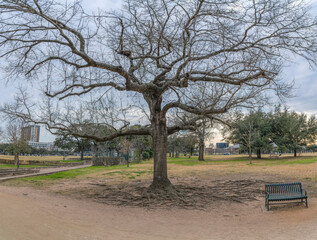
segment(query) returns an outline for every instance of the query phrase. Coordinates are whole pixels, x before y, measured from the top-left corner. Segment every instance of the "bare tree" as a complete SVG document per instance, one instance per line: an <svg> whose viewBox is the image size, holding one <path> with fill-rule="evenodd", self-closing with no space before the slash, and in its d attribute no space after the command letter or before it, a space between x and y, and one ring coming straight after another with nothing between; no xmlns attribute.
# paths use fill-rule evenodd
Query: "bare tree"
<svg viewBox="0 0 317 240"><path fill-rule="evenodd" d="M16 121L12 121L7 125L6 130L6 137L10 144L8 146L5 150L7 152L14 155L14 164L18 169L20 165L20 163L19 156L24 153L29 153L31 149L27 142L22 138L21 133L23 125L23 122L19 120L14 120Z"/></svg>
<svg viewBox="0 0 317 240"><path fill-rule="evenodd" d="M151 187L170 187L167 172L167 136L178 131L195 128L198 120L206 117L213 118L234 108L253 105L263 100L261 92L274 89L279 96L288 94L289 85L283 82L278 77L284 62L290 60L293 55L299 55L308 60L311 64L315 64L317 47L316 36L316 21L308 14L309 6L302 0L256 0L252 1L238 0L211 1L199 0L126 0L122 11L109 13L100 10L94 15L86 14L79 1L61 3L56 0L0 0L0 56L6 60L3 65L10 78L23 76L33 80L36 85L40 84L48 99L36 105L28 102L25 94L20 95L25 110L13 111L9 105L3 107L3 111L22 117L28 121L45 124L52 131L61 130L77 137L88 138L98 141L107 141L120 136L133 135L151 135L153 140L154 156L154 179ZM196 116L177 125L170 124L171 113L176 109L190 113ZM143 113L142 127L135 129L128 125L136 119L133 115L132 110L139 116ZM203 86L209 91L203 96L197 95L197 89ZM200 101L209 102L205 108L196 107Z"/></svg>
<svg viewBox="0 0 317 240"><path fill-rule="evenodd" d="M125 158L127 163L127 167L129 167L130 160L129 160L131 148L132 148L132 142L127 139L125 139L121 142L120 146L121 144L121 151L125 154Z"/></svg>
<svg viewBox="0 0 317 240"><path fill-rule="evenodd" d="M206 118L204 119L202 119L201 122L200 126L196 129L196 133L199 139L199 155L198 160L200 161L204 161L205 142L211 135L212 121L209 120L211 119Z"/></svg>

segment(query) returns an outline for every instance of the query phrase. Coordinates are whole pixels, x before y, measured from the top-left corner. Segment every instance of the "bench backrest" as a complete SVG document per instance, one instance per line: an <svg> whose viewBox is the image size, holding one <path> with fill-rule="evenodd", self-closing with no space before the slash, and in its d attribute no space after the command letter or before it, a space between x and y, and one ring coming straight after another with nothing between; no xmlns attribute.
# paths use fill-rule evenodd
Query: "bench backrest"
<svg viewBox="0 0 317 240"><path fill-rule="evenodd" d="M265 187L265 191L269 193L270 194L279 194L294 193L298 193L302 194L302 187L300 182L295 182L297 183L292 183L274 184L266 184Z"/></svg>

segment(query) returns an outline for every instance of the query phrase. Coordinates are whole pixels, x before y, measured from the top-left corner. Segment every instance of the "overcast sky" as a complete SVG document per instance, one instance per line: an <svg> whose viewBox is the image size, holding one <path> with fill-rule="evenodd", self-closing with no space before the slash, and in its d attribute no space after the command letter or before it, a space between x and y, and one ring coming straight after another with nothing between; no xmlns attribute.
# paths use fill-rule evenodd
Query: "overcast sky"
<svg viewBox="0 0 317 240"><path fill-rule="evenodd" d="M302 59L297 59L294 63L289 66L284 68L284 71L281 77L287 81L291 81L294 80L295 84L294 97L286 101L286 105L290 107L293 110L300 112L304 112L308 114L317 114L317 73L316 69L311 69L308 63ZM121 0L83 0L82 2L84 6L89 12L96 11L98 7L102 9L107 9L107 10L120 8L121 4ZM0 104L2 104L10 99L12 99L14 95L13 83L6 84L6 83L0 80ZM41 137L40 141L51 141L53 138L45 131L41 129ZM313 5L312 13L317 16L317 0L313 0L315 1L311 1ZM221 138L218 136L213 142L218 142ZM1 78L1 72L0 75Z"/></svg>

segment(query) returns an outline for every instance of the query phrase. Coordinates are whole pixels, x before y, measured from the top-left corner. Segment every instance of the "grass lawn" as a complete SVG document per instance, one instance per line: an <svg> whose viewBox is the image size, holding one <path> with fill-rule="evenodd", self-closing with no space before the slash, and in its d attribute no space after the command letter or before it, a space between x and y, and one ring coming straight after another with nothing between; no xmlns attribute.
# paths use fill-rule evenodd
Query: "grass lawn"
<svg viewBox="0 0 317 240"><path fill-rule="evenodd" d="M244 155L235 155L227 156L218 155L214 156L209 156L205 157L205 161L198 161L198 157L195 156L190 158L186 157L176 158L169 158L168 161L169 164L176 164L185 166L202 165L228 164L243 163L249 165L249 160L248 156ZM313 154L309 155L305 154L301 156L296 158L295 158L290 155L283 156L279 158L273 159L269 158L269 155L264 155L262 159L252 159L252 165L257 165L259 166L264 165L268 166L269 165L278 165L301 164L306 164L313 163L317 162L317 155Z"/></svg>
<svg viewBox="0 0 317 240"><path fill-rule="evenodd" d="M205 178L211 176L220 176L236 174L272 174L281 176L286 178L307 179L317 181L317 154L305 154L297 158L289 156L284 156L278 159L270 159L264 155L264 159L258 160L253 158L253 164L250 166L248 157L244 155L237 155L225 156L221 155L213 156L207 156L205 161L198 161L197 157L168 158L168 173L170 178L194 176L201 178ZM9 184L22 185L41 185L59 183L65 181L74 181L78 182L85 181L106 181L115 184L124 182L128 182L132 180L151 180L153 176L153 160L149 160L138 164L130 164L129 169L126 165L107 167L91 167L67 171L46 176L42 176L23 178L11 181Z"/></svg>

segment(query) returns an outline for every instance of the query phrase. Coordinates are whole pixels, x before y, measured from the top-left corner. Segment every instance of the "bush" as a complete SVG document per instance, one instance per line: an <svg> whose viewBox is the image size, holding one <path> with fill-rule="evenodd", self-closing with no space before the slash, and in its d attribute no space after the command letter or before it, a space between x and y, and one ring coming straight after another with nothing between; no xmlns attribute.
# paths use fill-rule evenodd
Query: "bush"
<svg viewBox="0 0 317 240"><path fill-rule="evenodd" d="M149 154L149 158L152 158L154 154L152 150L147 150L147 151Z"/></svg>
<svg viewBox="0 0 317 240"><path fill-rule="evenodd" d="M142 153L142 158L143 160L147 160L150 159L150 154L146 151Z"/></svg>

